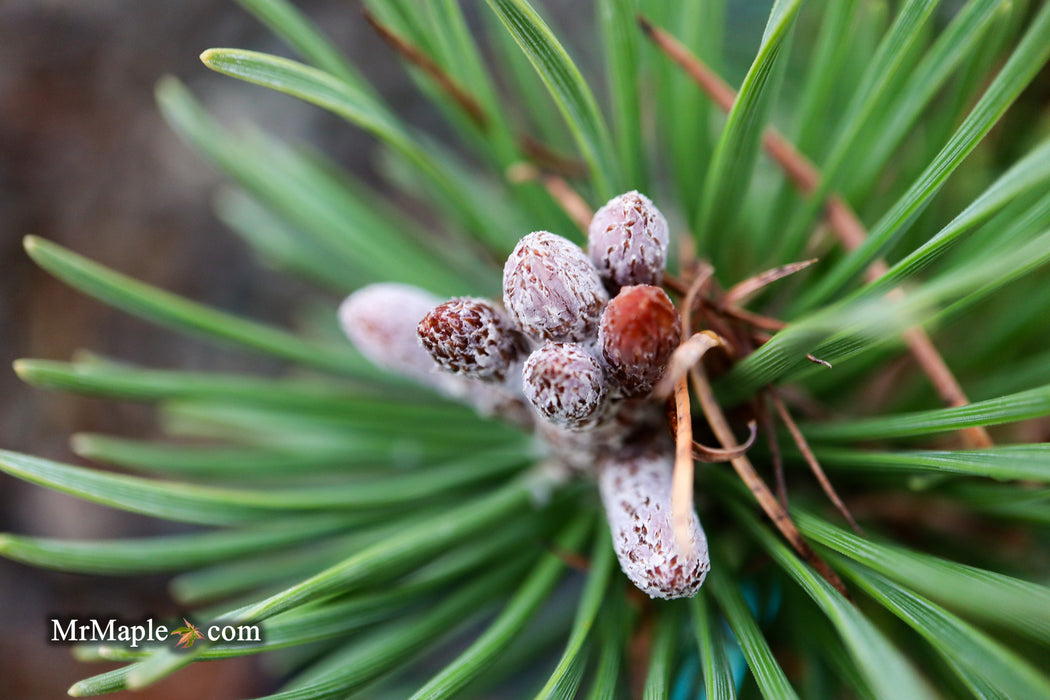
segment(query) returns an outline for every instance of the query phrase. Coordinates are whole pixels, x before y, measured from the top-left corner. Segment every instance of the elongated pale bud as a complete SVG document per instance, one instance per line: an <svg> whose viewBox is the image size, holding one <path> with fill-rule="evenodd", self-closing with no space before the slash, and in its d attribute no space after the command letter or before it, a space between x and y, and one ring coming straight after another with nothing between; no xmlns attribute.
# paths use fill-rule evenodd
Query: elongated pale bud
<svg viewBox="0 0 1050 700"><path fill-rule="evenodd" d="M417 325L426 314L441 303L441 299L424 290L410 285L395 283L377 283L359 289L344 300L339 310L339 319L343 330L359 351L376 365L432 383L428 378L436 367L435 362L419 343L416 332Z"/></svg>
<svg viewBox="0 0 1050 700"><path fill-rule="evenodd" d="M556 425L572 429L588 427L599 416L605 394L604 373L596 359L580 344L548 342L545 346L533 352L525 362L522 377L525 396L540 414Z"/></svg>
<svg viewBox="0 0 1050 700"><path fill-rule="evenodd" d="M666 219L645 195L632 191L613 198L595 214L589 227L589 253L602 277L619 286L643 284L661 285L666 262L669 240L669 231Z"/></svg>
<svg viewBox="0 0 1050 700"><path fill-rule="evenodd" d="M617 382L625 397L640 397L649 393L662 374L673 352L680 342L682 330L679 313L662 289L648 285L625 286L607 306L601 318L599 329L599 346L612 378Z"/></svg>
<svg viewBox="0 0 1050 700"><path fill-rule="evenodd" d="M521 239L506 262L503 277L504 304L512 318L524 332L537 339L561 341L583 341L594 337L601 312L608 299L608 295L592 262L580 248L563 237L544 231L532 233Z"/></svg>
<svg viewBox="0 0 1050 700"><path fill-rule="evenodd" d="M675 535L671 509L673 459L670 454L658 449L644 452L624 452L604 460L599 476L600 493L610 527L614 547L622 569L635 586L652 597L670 599L694 596L700 588L710 567L707 541L695 512L690 513L688 535L680 547Z"/></svg>
<svg viewBox="0 0 1050 700"><path fill-rule="evenodd" d="M421 344L417 334L417 328L421 320L441 303L440 299L422 289L398 283L379 283L364 287L350 295L340 306L339 319L344 331L360 352L376 365L412 378L437 390L445 395L468 403L482 414L496 416L527 427L532 425L531 411L522 396L517 381L511 382L510 376L516 371L509 368L507 382L483 381L467 376L459 376L441 371L438 364Z"/></svg>
<svg viewBox="0 0 1050 700"><path fill-rule="evenodd" d="M502 380L519 353L520 336L503 313L487 300L467 297L459 297L439 305L424 316L417 326L418 337L433 359L445 370L479 379L493 379Z"/></svg>

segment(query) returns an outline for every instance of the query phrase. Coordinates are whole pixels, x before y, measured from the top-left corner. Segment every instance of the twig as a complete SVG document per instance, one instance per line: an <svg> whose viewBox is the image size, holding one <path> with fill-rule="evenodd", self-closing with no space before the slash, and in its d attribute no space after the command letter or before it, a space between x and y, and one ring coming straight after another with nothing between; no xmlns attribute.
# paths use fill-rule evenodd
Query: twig
<svg viewBox="0 0 1050 700"><path fill-rule="evenodd" d="M748 345L745 339L721 312L705 300L701 300L698 306L703 322L712 331L723 339L723 351L732 359L736 359L747 354Z"/></svg>
<svg viewBox="0 0 1050 700"><path fill-rule="evenodd" d="M696 305L699 296L713 276L714 270L713 266L705 262L698 262L694 276L684 296L680 313L682 321L683 335L690 336L693 332L693 325L692 312Z"/></svg>
<svg viewBox="0 0 1050 700"><path fill-rule="evenodd" d="M630 687L629 697L640 699L643 695L646 676L649 668L653 638L653 625L652 606L649 599L643 597L640 591L632 587L629 596L633 597L633 593L638 593L637 599L640 607L640 618L637 626L629 642L627 651L628 669L628 683Z"/></svg>
<svg viewBox="0 0 1050 700"><path fill-rule="evenodd" d="M653 389L653 396L659 399L665 399L670 396L682 380L688 373L689 369L699 361L708 350L723 344L723 339L712 331L703 331L693 335L683 342L673 353L664 374Z"/></svg>
<svg viewBox="0 0 1050 700"><path fill-rule="evenodd" d="M826 360L817 357L811 354L806 354L806 359L812 363L821 365L830 369L833 368L832 364Z"/></svg>
<svg viewBox="0 0 1050 700"><path fill-rule="evenodd" d="M784 403L780 400L775 391L771 388L769 392L769 397L781 419L791 434L794 441L826 495L847 521L855 532L860 535L865 534L853 517L850 512L833 487L815 456Z"/></svg>
<svg viewBox="0 0 1050 700"><path fill-rule="evenodd" d="M963 390L926 333L921 327L913 327L904 331L904 338L913 354L927 375L931 377L934 386L943 401L949 406L958 407L967 405L969 402ZM960 430L964 441L970 448L979 449L991 447L995 444L984 427L975 426Z"/></svg>
<svg viewBox="0 0 1050 700"><path fill-rule="evenodd" d="M639 15L638 22L644 32L659 48L684 69L724 112L731 110L737 94L716 74L668 33L656 27ZM920 327L915 327L902 334L909 349L943 401L950 406L962 406L970 402L926 332ZM813 164L773 128L767 128L763 136L763 144L768 154L804 194L812 193L820 185L820 173ZM867 231L857 216L841 196L830 192L826 202L826 221L846 251L856 250L867 237ZM994 444L984 427L970 427L959 431L963 440L970 448L986 448ZM888 269L884 261L878 259L868 267L865 278L869 281L880 278Z"/></svg>
<svg viewBox="0 0 1050 700"><path fill-rule="evenodd" d="M767 270L742 281L730 288L724 295L721 301L725 306L738 306L751 296L770 284L774 282L804 269L817 262L816 258L787 264Z"/></svg>
<svg viewBox="0 0 1050 700"><path fill-rule="evenodd" d="M756 422L752 420L748 422L749 435L746 441L742 444L731 447L713 447L701 444L694 439L692 443L694 460L703 463L724 463L744 454L752 447L757 437L758 429ZM677 417L674 402L669 402L667 415L672 438L677 434Z"/></svg>
<svg viewBox="0 0 1050 700"><path fill-rule="evenodd" d="M782 457L774 428L767 395L763 392L758 401L760 405L757 413L761 421L763 430L766 434L773 467L777 496L778 500L786 510L788 506L787 490Z"/></svg>
<svg viewBox="0 0 1050 700"><path fill-rule="evenodd" d="M687 286L677 277L665 272L663 278L663 286L677 294L684 296L688 290Z"/></svg>
<svg viewBox="0 0 1050 700"><path fill-rule="evenodd" d="M536 166L529 163L521 162L508 167L506 174L507 179L511 182L539 181L545 188L551 196L582 231L587 233L593 215L593 211L584 199L561 177L540 171Z"/></svg>
<svg viewBox="0 0 1050 700"><path fill-rule="evenodd" d="M560 546L556 543L542 538L540 542L542 546L568 566L573 569L586 573L590 570L590 562L588 558L581 554Z"/></svg>
<svg viewBox="0 0 1050 700"><path fill-rule="evenodd" d="M673 60L686 70L722 110L728 112L732 107L736 98L735 91L722 81L720 77L694 56L679 42L664 31L654 25L642 15L638 15L636 19L641 29L647 36L652 41Z"/></svg>
<svg viewBox="0 0 1050 700"><path fill-rule="evenodd" d="M672 486L672 520L676 541L681 551L687 551L690 534L690 518L693 508L693 497L694 467L691 410L687 374L688 367L698 362L705 352L721 342L717 336L709 331L684 339L672 356L664 375L654 390L654 395L660 398L664 384L669 383L673 388L675 407L675 459ZM688 289L682 304L681 314L685 335L690 334L692 321L691 310L701 290L713 274L713 268L708 266L698 270Z"/></svg>
<svg viewBox="0 0 1050 700"><path fill-rule="evenodd" d="M693 494L694 470L692 424L687 376L683 376L675 383L674 394L676 417L675 444L675 455L672 486L671 511L675 539L680 551L688 551L691 516L693 509Z"/></svg>
<svg viewBox="0 0 1050 700"><path fill-rule="evenodd" d="M719 448L703 445L693 440L693 454L696 461L708 463L719 463L726 462L743 455L753 446L758 434L757 422L753 420L748 422L749 435L746 441L742 444L730 447L723 447Z"/></svg>
<svg viewBox="0 0 1050 700"><path fill-rule="evenodd" d="M797 553L837 590L849 599L849 594L841 579L804 539L788 513L778 501L745 455L730 460L737 474L754 495L759 504L777 528ZM717 439L724 445L732 444L734 438L730 428L715 398L703 368L697 364L690 372L694 390L706 418Z"/></svg>
<svg viewBox="0 0 1050 700"><path fill-rule="evenodd" d="M776 332L787 327L788 323L772 317L759 314L736 307L725 307L720 309L725 315L732 317L760 329Z"/></svg>
<svg viewBox="0 0 1050 700"><path fill-rule="evenodd" d="M579 160L563 155L529 134L525 134L519 138L519 144L522 154L544 169L572 178L583 177L587 172L586 164Z"/></svg>
<svg viewBox="0 0 1050 700"><path fill-rule="evenodd" d="M451 97L457 102L479 129L483 131L487 130L489 121L484 109L467 90L460 85L439 65L416 46L392 31L367 10L362 10L364 17L381 38L396 52L429 76Z"/></svg>
<svg viewBox="0 0 1050 700"><path fill-rule="evenodd" d="M699 311L703 320L712 332L722 340L721 346L730 357L736 357L740 354L739 340L736 336L733 329L718 313L708 313L708 303L701 295L710 285L718 286L713 278L714 268L706 261L698 261L694 263L695 275L682 303L681 310L684 334L689 336L698 325L694 323L692 315L694 311Z"/></svg>

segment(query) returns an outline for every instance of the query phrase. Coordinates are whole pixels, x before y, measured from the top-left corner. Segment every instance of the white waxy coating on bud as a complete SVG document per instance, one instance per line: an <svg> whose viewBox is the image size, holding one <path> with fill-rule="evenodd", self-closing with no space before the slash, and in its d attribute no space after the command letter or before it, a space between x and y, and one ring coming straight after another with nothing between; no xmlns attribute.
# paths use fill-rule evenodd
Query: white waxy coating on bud
<svg viewBox="0 0 1050 700"><path fill-rule="evenodd" d="M424 290L410 285L395 283L377 283L361 288L346 298L339 308L339 319L343 330L359 351L376 365L421 379L427 378L436 367L436 363L420 344L416 334L417 325L426 314L441 303L441 299Z"/></svg>
<svg viewBox="0 0 1050 700"><path fill-rule="evenodd" d="M524 332L535 338L560 341L582 341L594 337L601 312L608 300L608 295L592 262L580 248L563 237L540 230L523 237L505 263L503 278L504 304L512 318Z"/></svg>
<svg viewBox="0 0 1050 700"><path fill-rule="evenodd" d="M557 425L571 429L587 427L599 416L605 394L605 380L603 371L596 359L580 344L548 342L545 346L533 352L526 361L522 372L523 390L526 397L541 415Z"/></svg>
<svg viewBox="0 0 1050 700"><path fill-rule="evenodd" d="M613 544L622 569L635 586L652 597L670 599L694 596L700 588L710 567L707 540L694 511L690 516L688 540L681 549L676 539L671 507L673 456L662 452L650 451L639 453L622 453L606 460L601 467L599 482L601 496L611 530Z"/></svg>
<svg viewBox="0 0 1050 700"><path fill-rule="evenodd" d="M458 297L444 303L429 311L418 324L417 333L423 345L437 363L446 370L480 379L504 379L507 370L518 355L520 336L503 313L487 300L468 297Z"/></svg>
<svg viewBox="0 0 1050 700"><path fill-rule="evenodd" d="M620 286L646 284L657 286L661 284L666 263L669 240L669 231L666 219L647 197L635 190L613 198L596 212L589 227L588 248L591 258L603 277Z"/></svg>

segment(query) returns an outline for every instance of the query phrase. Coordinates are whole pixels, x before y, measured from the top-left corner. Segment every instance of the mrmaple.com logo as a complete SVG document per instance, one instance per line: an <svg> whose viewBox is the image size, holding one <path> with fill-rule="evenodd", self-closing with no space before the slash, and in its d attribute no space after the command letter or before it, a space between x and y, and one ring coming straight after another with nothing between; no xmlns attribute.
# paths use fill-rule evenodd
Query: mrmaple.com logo
<svg viewBox="0 0 1050 700"><path fill-rule="evenodd" d="M176 636L175 648L189 649L199 640L218 642L247 644L262 643L260 625L243 625L215 624L199 627L183 617L183 625L172 628L149 619L137 624L127 624L115 619L103 619L55 618L50 620L51 628L50 643L68 644L85 642L119 644L136 649L140 644L163 643Z"/></svg>

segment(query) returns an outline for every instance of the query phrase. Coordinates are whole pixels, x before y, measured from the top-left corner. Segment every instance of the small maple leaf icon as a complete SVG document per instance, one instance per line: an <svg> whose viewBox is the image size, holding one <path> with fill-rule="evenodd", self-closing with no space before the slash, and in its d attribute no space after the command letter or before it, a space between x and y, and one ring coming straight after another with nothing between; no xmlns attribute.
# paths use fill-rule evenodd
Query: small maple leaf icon
<svg viewBox="0 0 1050 700"><path fill-rule="evenodd" d="M170 636L178 635L180 638L176 645L177 648L191 648L197 639L203 639L203 635L197 627L184 618L183 619L185 626L177 628L171 632Z"/></svg>

